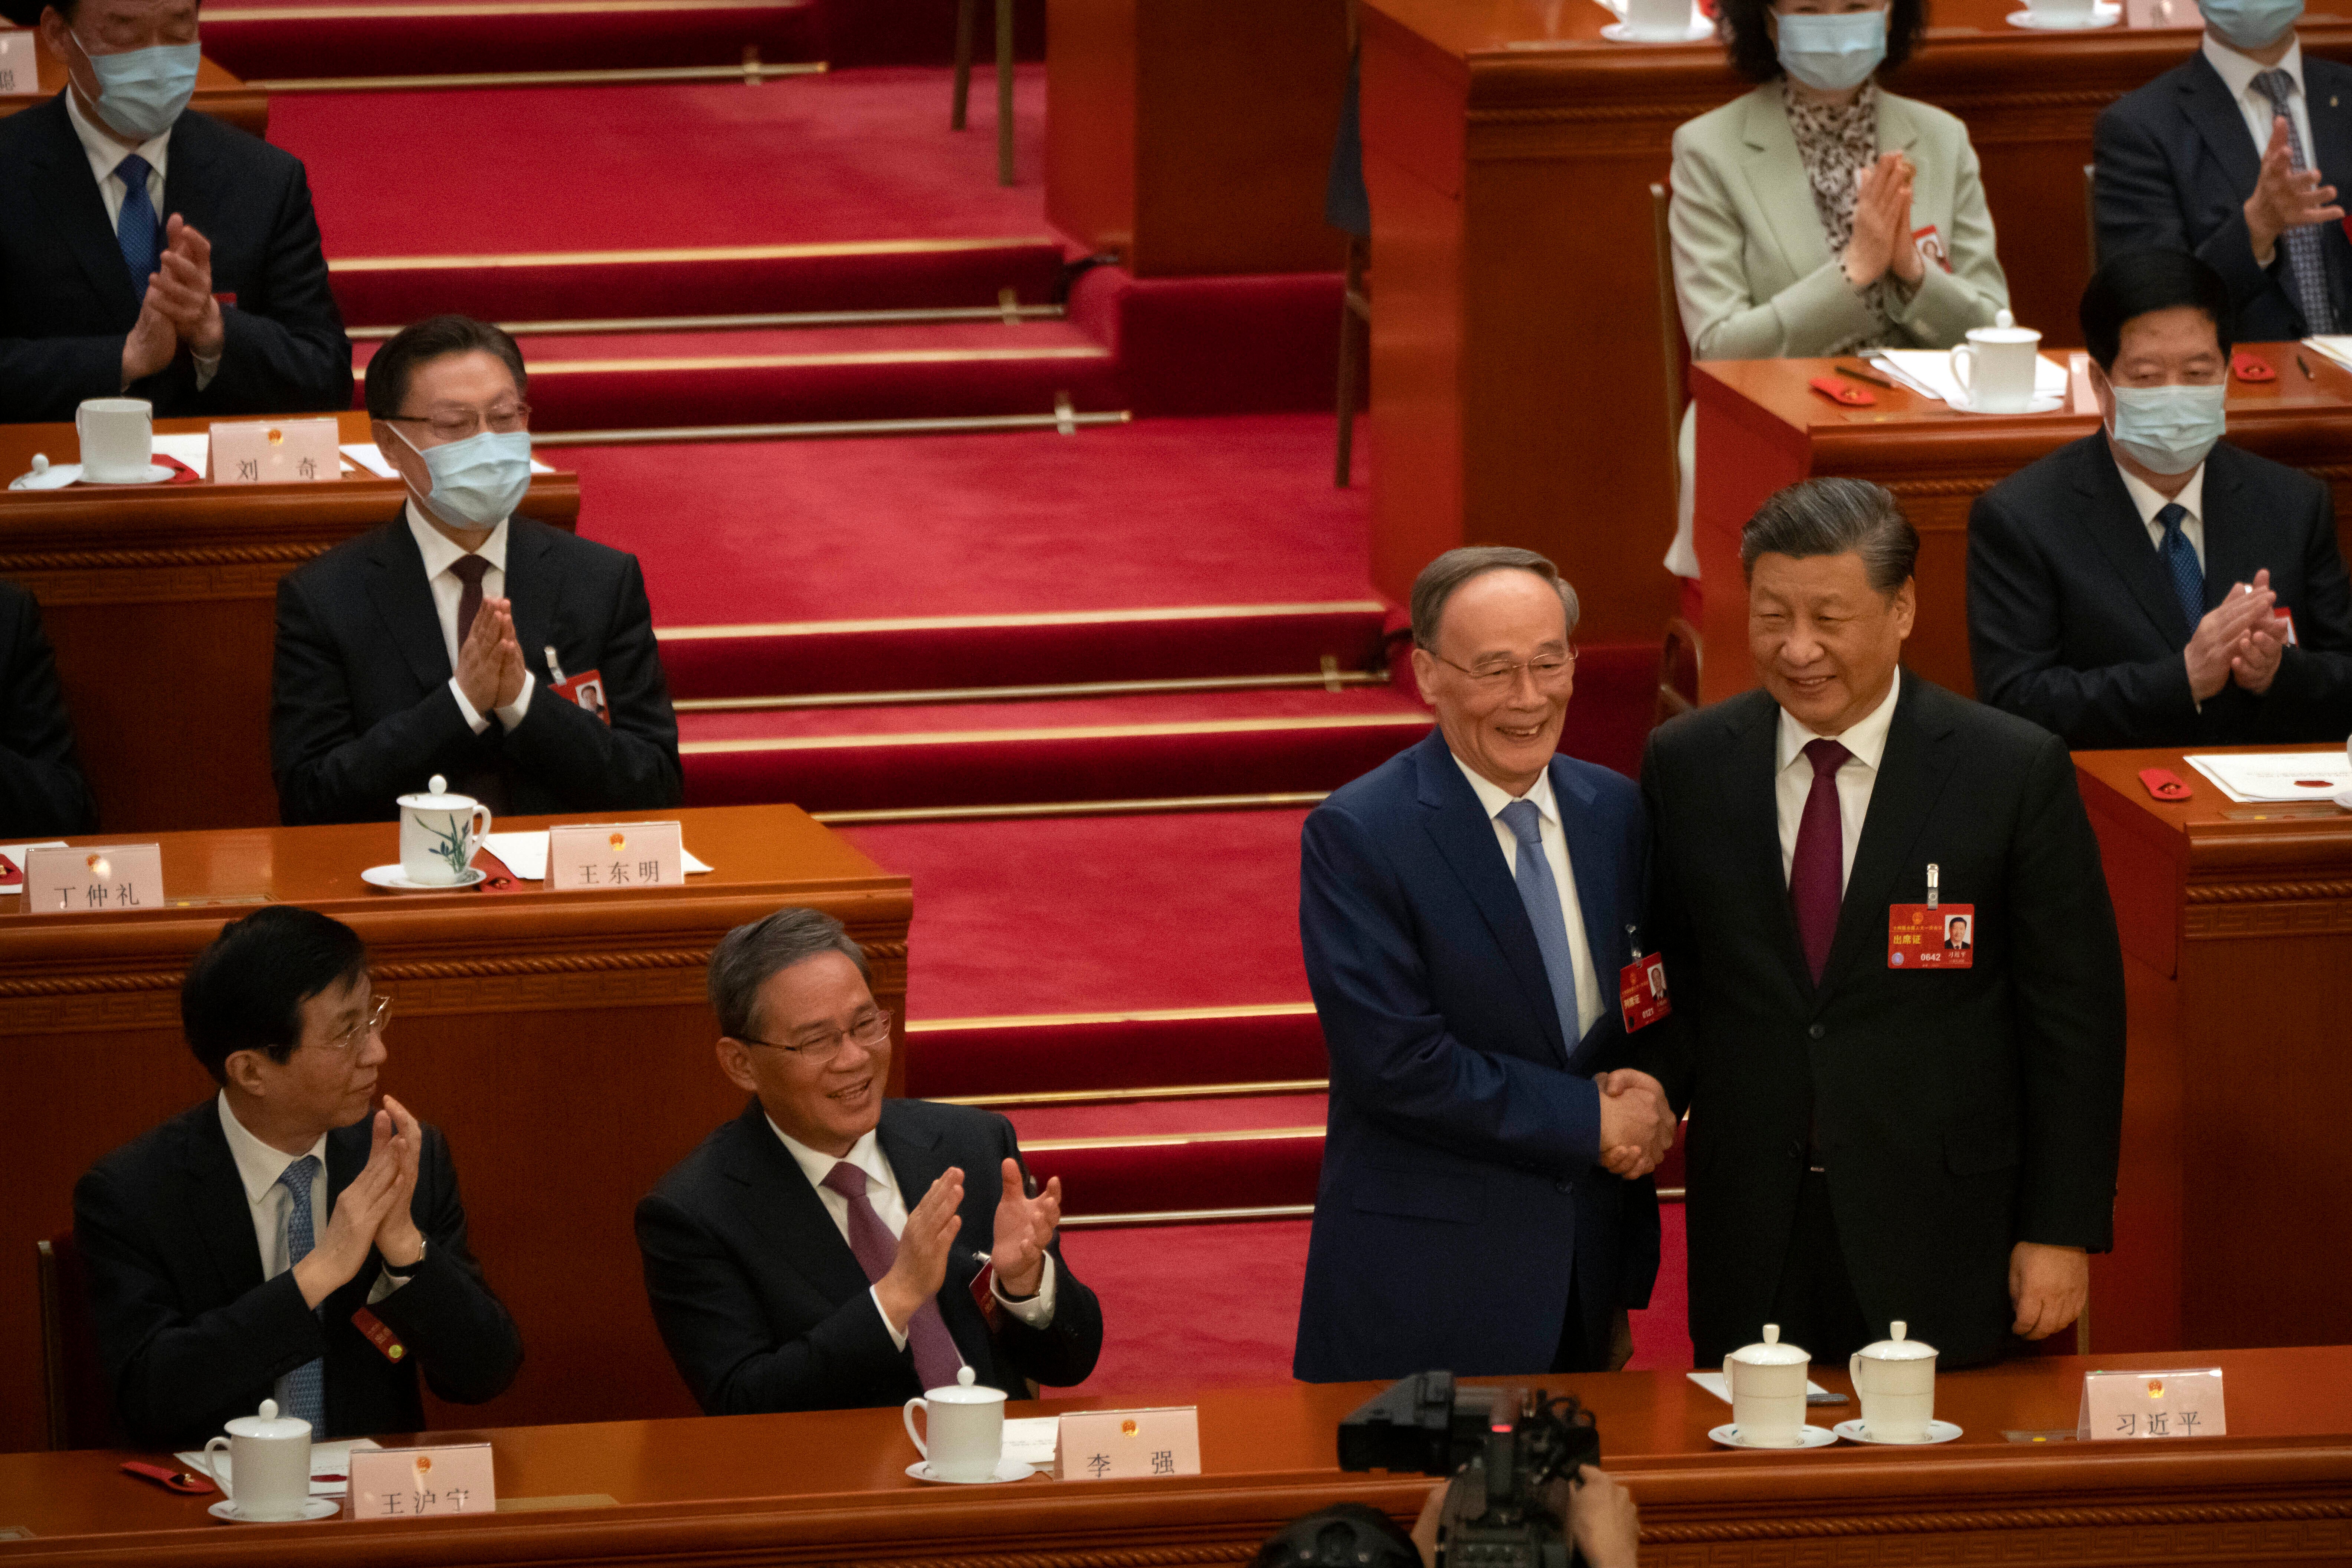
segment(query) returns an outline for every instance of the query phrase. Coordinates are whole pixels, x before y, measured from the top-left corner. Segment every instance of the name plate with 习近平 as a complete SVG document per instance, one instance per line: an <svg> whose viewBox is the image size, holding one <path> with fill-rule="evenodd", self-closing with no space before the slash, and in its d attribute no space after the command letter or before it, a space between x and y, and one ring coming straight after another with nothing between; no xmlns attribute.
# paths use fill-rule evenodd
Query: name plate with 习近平
<svg viewBox="0 0 2352 1568"><path fill-rule="evenodd" d="M223 484L322 482L340 479L339 425L332 416L274 421L215 422L211 426L210 467L213 482Z"/></svg>
<svg viewBox="0 0 2352 1568"><path fill-rule="evenodd" d="M0 31L0 95L33 94L38 91L37 66L35 49L36 33L31 30L15 31Z"/></svg>
<svg viewBox="0 0 2352 1568"><path fill-rule="evenodd" d="M675 821L551 826L548 832L547 887L551 890L670 888L683 885L684 870L681 823Z"/></svg>
<svg viewBox="0 0 2352 1568"><path fill-rule="evenodd" d="M1054 1475L1055 1479L1117 1479L1200 1475L1201 1465L1197 1407L1163 1407L1135 1410L1074 1413L1061 1415Z"/></svg>
<svg viewBox="0 0 2352 1568"><path fill-rule="evenodd" d="M350 1455L346 1517L354 1520L400 1519L495 1512L496 1499L491 1446L486 1442L430 1447L357 1449Z"/></svg>
<svg viewBox="0 0 2352 1568"><path fill-rule="evenodd" d="M2226 1435L2221 1370L2214 1368L2141 1372L2088 1372L2085 1376L2077 1429L2078 1441L2139 1440Z"/></svg>
<svg viewBox="0 0 2352 1568"><path fill-rule="evenodd" d="M69 847L38 847L26 850L24 870L24 913L109 912L163 908L164 900L158 843Z"/></svg>

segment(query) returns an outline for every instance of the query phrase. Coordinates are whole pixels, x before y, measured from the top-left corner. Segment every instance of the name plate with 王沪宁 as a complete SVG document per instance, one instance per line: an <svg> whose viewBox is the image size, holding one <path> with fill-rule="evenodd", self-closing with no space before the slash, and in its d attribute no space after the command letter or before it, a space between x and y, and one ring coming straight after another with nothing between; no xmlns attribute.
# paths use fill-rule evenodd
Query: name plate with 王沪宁
<svg viewBox="0 0 2352 1568"><path fill-rule="evenodd" d="M547 887L551 890L665 888L682 886L684 874L681 823L673 821L551 826L548 832Z"/></svg>
<svg viewBox="0 0 2352 1568"><path fill-rule="evenodd" d="M403 1519L496 1511L496 1499L491 1446L485 1442L427 1447L353 1449L348 1460L347 1517L353 1520Z"/></svg>
<svg viewBox="0 0 2352 1568"><path fill-rule="evenodd" d="M2077 1429L2078 1441L2139 1440L2226 1435L2221 1371L2218 1367L2145 1372L2088 1372L2085 1376Z"/></svg>
<svg viewBox="0 0 2352 1568"><path fill-rule="evenodd" d="M164 900L158 843L68 847L38 847L26 850L24 870L24 913L107 912L163 908Z"/></svg>
<svg viewBox="0 0 2352 1568"><path fill-rule="evenodd" d="M1061 1417L1054 1474L1055 1479L1116 1479L1199 1475L1201 1467L1197 1406L1064 1414Z"/></svg>
<svg viewBox="0 0 2352 1568"><path fill-rule="evenodd" d="M35 94L39 90L34 30L0 30L0 95Z"/></svg>
<svg viewBox="0 0 2352 1568"><path fill-rule="evenodd" d="M316 482L340 479L339 425L332 416L277 421L215 422L210 427L210 466L212 481L224 484Z"/></svg>

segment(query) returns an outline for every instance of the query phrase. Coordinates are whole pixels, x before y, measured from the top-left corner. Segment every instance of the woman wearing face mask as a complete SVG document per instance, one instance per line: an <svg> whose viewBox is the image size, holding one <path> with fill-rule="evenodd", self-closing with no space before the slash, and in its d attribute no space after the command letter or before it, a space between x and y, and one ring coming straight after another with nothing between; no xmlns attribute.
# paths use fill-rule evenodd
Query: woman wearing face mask
<svg viewBox="0 0 2352 1568"><path fill-rule="evenodd" d="M1760 84L1752 91L1678 128L1674 138L1670 226L1681 320L1695 359L1831 356L1873 346L1948 348L1973 328L1990 325L2009 300L1975 157L1963 123L1944 110L1881 90L1874 77L1908 57L1925 29L1925 0L1721 0L1718 25L1732 66ZM1698 574L1689 532L1694 421L1685 414L1682 433L1684 480L1681 526L1666 563L1682 576Z"/></svg>

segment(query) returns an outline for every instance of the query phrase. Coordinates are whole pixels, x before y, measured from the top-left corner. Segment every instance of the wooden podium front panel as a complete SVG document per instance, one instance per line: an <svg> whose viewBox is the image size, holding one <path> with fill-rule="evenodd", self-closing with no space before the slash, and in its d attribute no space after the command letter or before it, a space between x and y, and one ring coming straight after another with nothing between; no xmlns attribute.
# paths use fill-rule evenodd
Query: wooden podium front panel
<svg viewBox="0 0 2352 1568"><path fill-rule="evenodd" d="M1673 535L1675 477L1647 184L1668 181L1673 130L1747 90L1714 42L1616 46L1598 36L1611 13L1589 0L1363 0L1363 124L1373 213L1374 581L1397 599L1435 551L1462 542L1510 542L1549 553L1581 592L1589 641L1654 640L1676 591L1660 562ZM2022 0L1937 0L1924 47L1888 86L1957 113L1970 130L2017 315L2053 346L2076 341L2076 305L2088 271L2082 174L2098 110L2191 56L2196 32L2116 27L2058 36L2008 26ZM2352 61L2352 0L2326 0L2303 19L2305 53Z"/></svg>
<svg viewBox="0 0 2352 1568"><path fill-rule="evenodd" d="M268 99L265 91L248 85L207 58L200 62L197 84L190 107L242 129L258 139L267 139ZM68 79L66 66L35 33L38 65L38 89L37 92L0 95L0 118L32 107L65 89Z"/></svg>
<svg viewBox="0 0 2352 1568"><path fill-rule="evenodd" d="M2233 804L2176 750L2076 752L2078 777L2100 844L2125 948L2131 1011L2124 1176L2114 1257L2095 1260L2095 1345L2137 1349L2325 1343L2352 1340L2352 1293L2347 1293L2340 1238L2352 1233L2352 1152L2340 1125L2352 1089L2345 1020L2352 1016L2352 816L2329 804ZM2147 767L2168 768L2196 791L2186 803L2157 802L2137 777ZM2100 1292L2104 1281L2128 1278L2132 1290Z"/></svg>
<svg viewBox="0 0 2352 1568"><path fill-rule="evenodd" d="M1901 389L1869 386L1876 405L1854 409L1834 404L1806 384L1856 360L1707 362L1693 367L1692 388L1699 410L1696 541L1701 563L1705 593L1703 700L1715 700L1757 683L1748 652L1738 542L1740 529L1769 495L1806 477L1843 476L1874 480L1892 489L1921 535L1917 617L1904 659L1918 674L1967 696L1974 692L1966 621L1967 514L1978 496L2031 462L2099 428L2096 415L1971 416ZM2336 491L2339 538L2352 556L2352 468L2343 458L2352 430L2352 374L2308 351L2299 351L2314 375L2305 377L2292 344L2242 345L2279 368L2275 383L2229 383L2227 439L2258 455L2310 470Z"/></svg>
<svg viewBox="0 0 2352 1568"><path fill-rule="evenodd" d="M223 900L128 915L0 916L0 1103L19 1109L9 1165L13 1203L0 1225L0 1449L41 1443L42 1384L32 1268L33 1241L70 1226L72 1184L94 1160L214 1091L179 1034L177 993L189 959L227 921L267 901L296 902L346 921L367 940L378 988L394 997L382 1087L446 1133L463 1185L474 1251L521 1330L527 1356L515 1387L491 1405L461 1412L427 1401L434 1419L518 1424L692 1413L693 1406L653 1328L631 1224L635 1204L667 1169L745 1103L715 1066L716 1024L705 1000L705 957L725 931L792 904L814 906L839 917L868 952L879 1004L903 1015L909 887L788 805L680 811L686 846L717 868L679 889L621 892L388 894L366 887L359 870L398 859L396 824L163 835L165 891L173 898ZM500 829L609 817L502 820Z"/></svg>
<svg viewBox="0 0 2352 1568"><path fill-rule="evenodd" d="M406 487L360 470L331 483L274 485L169 484L143 487L75 487L51 491L0 491L0 574L31 591L41 605L81 755L108 834L262 826L278 820L268 741L276 589L279 577L328 549L398 517ZM71 424L0 426L0 479L27 472L37 452L60 463L79 460L79 439ZM521 510L565 530L576 526L580 502L576 474L536 476ZM352 410L339 415L343 443L371 440L367 416ZM205 432L212 419L157 420L159 433Z"/></svg>

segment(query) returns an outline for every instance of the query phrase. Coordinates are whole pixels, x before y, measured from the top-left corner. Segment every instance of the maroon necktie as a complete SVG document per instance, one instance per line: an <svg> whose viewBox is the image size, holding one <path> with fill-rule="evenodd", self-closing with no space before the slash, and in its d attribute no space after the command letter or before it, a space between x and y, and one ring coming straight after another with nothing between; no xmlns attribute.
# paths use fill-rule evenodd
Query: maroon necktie
<svg viewBox="0 0 2352 1568"><path fill-rule="evenodd" d="M1833 942L1843 899L1843 846L1836 773L1852 754L1834 740L1815 739L1802 749L1815 773L1798 828L1790 879L1790 892L1801 939L1814 983L1819 985Z"/></svg>
<svg viewBox="0 0 2352 1568"><path fill-rule="evenodd" d="M467 553L454 561L447 569L461 580L462 588L457 618L457 641L461 650L483 601L483 580L491 563L487 559L478 554Z"/></svg>
<svg viewBox="0 0 2352 1568"><path fill-rule="evenodd" d="M824 1185L845 1197L850 1247L870 1283L877 1283L890 1271L898 1246L866 1195L868 1179L865 1172L846 1161L837 1163L824 1178ZM925 1300L910 1320L906 1332L919 1378L926 1390L956 1385L958 1370L964 1364L935 1299Z"/></svg>

